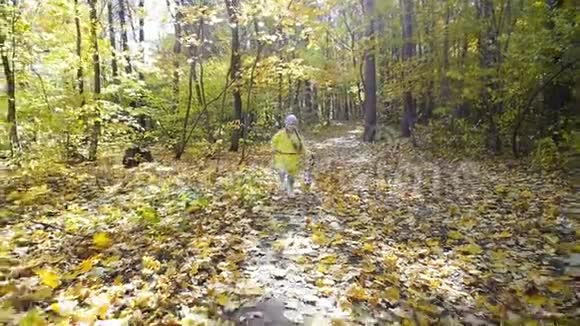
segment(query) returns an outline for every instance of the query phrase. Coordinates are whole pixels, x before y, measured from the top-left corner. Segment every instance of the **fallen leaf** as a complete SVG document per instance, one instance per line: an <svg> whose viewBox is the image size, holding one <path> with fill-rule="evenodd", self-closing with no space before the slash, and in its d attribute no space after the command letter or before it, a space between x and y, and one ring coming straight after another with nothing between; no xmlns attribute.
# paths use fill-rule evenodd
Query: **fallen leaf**
<svg viewBox="0 0 580 326"><path fill-rule="evenodd" d="M461 250L463 252L467 254L473 255L477 255L482 253L483 251L480 246L474 243L469 243L471 244L462 247Z"/></svg>
<svg viewBox="0 0 580 326"><path fill-rule="evenodd" d="M57 288L60 284L60 276L55 271L47 269L43 269L36 272L36 273L41 279L42 284L46 285L52 288Z"/></svg>
<svg viewBox="0 0 580 326"><path fill-rule="evenodd" d="M384 297L390 302L388 303L394 304L400 300L400 292L398 288L394 287L391 287L384 291Z"/></svg>
<svg viewBox="0 0 580 326"><path fill-rule="evenodd" d="M96 247L101 249L105 249L109 248L112 244L112 240L109 237L107 233L101 232L97 232L93 237L93 243Z"/></svg>
<svg viewBox="0 0 580 326"><path fill-rule="evenodd" d="M366 290L357 284L353 284L348 290L347 288L346 294L349 298L361 301L367 300L369 298Z"/></svg>

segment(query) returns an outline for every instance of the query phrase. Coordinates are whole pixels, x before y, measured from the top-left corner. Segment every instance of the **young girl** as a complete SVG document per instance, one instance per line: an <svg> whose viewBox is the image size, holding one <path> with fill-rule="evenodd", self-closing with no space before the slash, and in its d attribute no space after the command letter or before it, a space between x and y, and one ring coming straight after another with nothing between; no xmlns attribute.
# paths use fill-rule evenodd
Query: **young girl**
<svg viewBox="0 0 580 326"><path fill-rule="evenodd" d="M274 167L278 172L283 189L288 193L289 197L294 197L294 181L299 172L301 155L305 153L305 149L302 138L297 128L298 120L295 115L289 114L285 120L285 128L277 132L272 139L272 146L274 154Z"/></svg>

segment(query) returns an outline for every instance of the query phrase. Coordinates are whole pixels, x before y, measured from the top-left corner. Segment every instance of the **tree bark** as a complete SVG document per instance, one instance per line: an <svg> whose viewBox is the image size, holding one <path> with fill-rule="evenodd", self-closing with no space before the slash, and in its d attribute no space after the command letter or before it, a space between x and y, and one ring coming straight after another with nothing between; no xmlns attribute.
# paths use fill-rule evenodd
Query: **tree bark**
<svg viewBox="0 0 580 326"><path fill-rule="evenodd" d="M451 15L451 6L449 0L445 0L445 15L444 28L442 56L443 58L442 77L441 96L441 100L444 105L448 106L450 101L451 95L450 81L447 75L449 68L449 27Z"/></svg>
<svg viewBox="0 0 580 326"><path fill-rule="evenodd" d="M192 107L193 97L193 87L194 77L193 79L194 71L194 63L190 64L190 68L188 82L188 96L186 114L184 119L182 131L181 140L176 147L175 158L177 160L181 159L182 155L184 154L187 143L188 125Z"/></svg>
<svg viewBox="0 0 580 326"><path fill-rule="evenodd" d="M127 27L126 24L127 11L125 1L127 0L119 0L119 15L121 31L121 41L123 54L125 57L125 71L127 74L131 74L133 70L132 68L129 48L128 43Z"/></svg>
<svg viewBox="0 0 580 326"><path fill-rule="evenodd" d="M242 117L242 102L240 90L241 74L241 65L240 44L238 20L239 0L225 0L225 3L231 27L232 35L231 45L232 49L231 56L231 79L234 85L233 89L234 107L234 123L236 124L236 128L233 132L231 138L230 151L238 152L239 144L242 132L241 128L243 128L241 123Z"/></svg>
<svg viewBox="0 0 580 326"><path fill-rule="evenodd" d="M82 57L82 38L80 18L80 14L78 8L78 0L74 0L75 23L76 31L76 54L78 58L78 64L76 80L76 85L79 95L81 99L81 106L85 106L84 87L84 75Z"/></svg>
<svg viewBox="0 0 580 326"><path fill-rule="evenodd" d="M478 4L478 14L485 27L483 35L480 38L481 65L486 69L493 69L497 66L499 59L498 32L493 22L494 18L494 9L492 0L480 0ZM496 154L500 152L501 148L501 140L496 116L500 109L501 104L493 100L494 92L497 91L498 86L496 81L491 80L488 76L485 80L486 87L482 95L483 101L483 108L486 112L488 123L487 138L488 148Z"/></svg>
<svg viewBox="0 0 580 326"><path fill-rule="evenodd" d="M278 73L278 111L276 115L276 119L279 125L282 125L283 99L283 78L282 73Z"/></svg>
<svg viewBox="0 0 580 326"><path fill-rule="evenodd" d="M296 81L296 85L293 99L292 104L293 111L296 116L300 119L303 119L300 104L300 93L302 84L302 80L299 79Z"/></svg>
<svg viewBox="0 0 580 326"><path fill-rule="evenodd" d="M117 51L116 39L114 25L113 0L108 0L107 3L108 18L109 38L110 43L112 51L112 57L111 64L113 79L116 80L118 76L118 72ZM77 26L77 34L80 35L80 22ZM80 49L78 52L80 53Z"/></svg>
<svg viewBox="0 0 580 326"><path fill-rule="evenodd" d="M145 40L145 1L143 0L139 0L138 9L139 7L139 44L141 55L142 56L141 60L143 60L143 65L145 62L145 50L144 46ZM140 80L144 80L144 75L141 70L140 72L139 70L139 78Z"/></svg>
<svg viewBox="0 0 580 326"><path fill-rule="evenodd" d="M14 67L15 49L16 44L13 41L11 45L12 51L12 55L9 55L6 40L8 35L3 29L0 33L0 54L2 61L5 76L7 84L8 106L7 116L6 121L10 125L9 134L9 138L12 156L14 156L16 152L20 150L20 144L17 127L16 106L16 79ZM7 17L8 11L6 9L9 5L7 0L0 0L0 4L2 5L2 19L9 23L9 27L8 29L14 38L16 17L15 19L16 5L16 1L11 2L13 7L11 18Z"/></svg>
<svg viewBox="0 0 580 326"><path fill-rule="evenodd" d="M178 110L180 91L180 76L179 72L180 68L181 44L182 31L181 24L182 15L181 10L181 0L176 0L176 11L174 19L174 23L175 41L173 48L173 52L174 56L173 61L173 83L172 90L173 94L172 111L175 114ZM168 0L168 8L170 6Z"/></svg>
<svg viewBox="0 0 580 326"><path fill-rule="evenodd" d="M315 109L315 105L313 97L313 84L311 80L307 79L305 82L305 107L306 111L305 118L305 122L308 124L315 124L319 121L317 120L318 115Z"/></svg>
<svg viewBox="0 0 580 326"><path fill-rule="evenodd" d="M101 71L97 29L98 25L97 2L99 0L89 0L90 12L90 20L91 18L90 26L93 56L94 84L94 96L97 101L100 99L101 89ZM99 118L99 104L98 101L95 105L95 120L92 127L89 148L89 161L96 161L97 157L98 145L101 128L101 124Z"/></svg>
<svg viewBox="0 0 580 326"><path fill-rule="evenodd" d="M365 125L363 139L366 142L372 142L375 140L377 115L376 108L376 78L375 55L375 47L374 43L375 37L375 21L374 17L375 13L375 4L374 0L364 0L364 6L365 16L367 19L367 24L366 37L369 39L370 47L366 49L365 54L364 84L365 88L365 99L364 103L365 109Z"/></svg>
<svg viewBox="0 0 580 326"><path fill-rule="evenodd" d="M543 136L551 136L556 143L562 140L559 134L550 134L550 131L544 126L556 124L559 120L567 121L567 119L562 119L562 117L567 115L569 110L568 105L571 101L572 97L572 86L570 82L566 82L559 79L553 79L546 87L543 93L544 102L543 105L543 113L545 122L542 132ZM549 33L553 35L555 26L554 15L563 4L563 0L545 0L545 4L549 11L548 19L545 25ZM552 62L553 66L561 66L562 62L563 50L558 50L551 54Z"/></svg>
<svg viewBox="0 0 580 326"><path fill-rule="evenodd" d="M403 12L403 38L404 42L403 49L403 61L409 62L415 55L415 44L412 39L413 35L413 19L414 15L413 0L402 0ZM416 112L415 101L412 92L407 85L403 95L403 103L404 111L401 126L401 135L404 137L410 137L412 134L413 126L416 119Z"/></svg>

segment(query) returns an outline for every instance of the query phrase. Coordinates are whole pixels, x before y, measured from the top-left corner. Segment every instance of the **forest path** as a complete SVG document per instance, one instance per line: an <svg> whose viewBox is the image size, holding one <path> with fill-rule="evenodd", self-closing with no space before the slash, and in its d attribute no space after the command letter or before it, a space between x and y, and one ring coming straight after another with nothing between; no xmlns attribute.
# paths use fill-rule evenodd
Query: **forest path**
<svg viewBox="0 0 580 326"><path fill-rule="evenodd" d="M484 324L501 317L515 320L540 319L574 315L569 300L573 300L577 285L573 280L577 271L564 252L574 243L574 223L559 213L559 198L570 190L558 177L537 175L527 170L495 162L449 161L424 155L405 143L370 145L359 142L361 130L347 130L343 136L328 138L308 144L317 157L314 189L291 200L280 198L269 208L276 231L250 249L251 258L246 261L243 274L266 291L257 305L238 310L234 315L250 325L283 325L290 322L309 325L330 325L332 320L342 320L350 324L377 325L404 320L421 323L431 322Z"/></svg>
<svg viewBox="0 0 580 326"><path fill-rule="evenodd" d="M243 325L329 325L333 319L352 325L382 325L390 323L435 323L493 324L508 319L513 321L578 319L578 271L577 220L568 215L575 210L566 204L574 189L564 175L544 174L508 162L453 160L434 157L404 142L369 144L360 143L360 129L340 125L332 135L308 136L308 146L316 155L313 187L291 200L279 195L269 147L257 147L243 167L237 154L223 153L221 163L211 164L165 159L130 170L114 165L87 166L53 172L36 185L20 175L6 180L1 215L2 267L7 285L0 300L11 309L10 318L1 321L12 325L25 316L37 316L55 323L64 318L83 320L129 320L131 324L188 324L223 317Z"/></svg>
<svg viewBox="0 0 580 326"><path fill-rule="evenodd" d="M354 275L348 275L338 280L325 276L325 262L332 264L340 254L339 249L328 246L316 236L324 237L316 225L325 225L338 232L344 229L337 217L324 208L322 192L315 186L309 191L303 191L302 180L298 180L299 193L296 198L290 199L278 193L274 197L275 208L271 209L272 221L276 226L269 237L260 239L248 251L251 257L246 262L243 273L249 279L259 285L266 293L257 304L248 306L234 313L235 319L245 321L250 325L278 325L288 323L319 325L325 320L337 319L341 320L350 318L339 306L338 297L332 293L345 291ZM347 128L343 136L307 141L307 148L317 157L313 175L317 176L341 169L351 170L356 173L356 169L370 169L374 156L372 152L360 142L361 134L360 130ZM370 191L365 187L372 182L363 174L359 174L364 178L357 180L363 192Z"/></svg>

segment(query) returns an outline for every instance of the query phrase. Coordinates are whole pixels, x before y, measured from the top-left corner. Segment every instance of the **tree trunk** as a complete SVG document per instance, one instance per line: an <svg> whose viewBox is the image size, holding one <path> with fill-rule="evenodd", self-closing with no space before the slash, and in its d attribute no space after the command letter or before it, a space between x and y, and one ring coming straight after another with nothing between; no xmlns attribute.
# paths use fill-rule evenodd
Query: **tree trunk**
<svg viewBox="0 0 580 326"><path fill-rule="evenodd" d="M12 50L12 55L9 56L6 40L8 36L5 30L3 28L0 32L0 54L2 61L5 76L7 84L8 106L7 116L6 120L10 127L9 132L9 138L12 156L14 156L16 152L20 150L20 144L17 127L16 108L16 87L14 59L15 48L16 44L12 43L10 47ZM16 20L15 16L16 8L16 2L12 3L13 8L10 20L7 16L8 10L4 9L9 5L7 0L0 0L0 3L2 7L2 19L8 22L9 26L8 30L13 36L15 32L15 26Z"/></svg>
<svg viewBox="0 0 580 326"><path fill-rule="evenodd" d="M376 78L375 55L375 47L374 43L375 37L375 20L373 16L375 15L375 4L374 0L364 0L364 6L365 16L367 19L367 25L366 36L370 41L370 47L365 50L365 64L364 75L365 97L364 106L365 104L365 125L363 139L366 142L372 142L375 140L377 115L376 108Z"/></svg>
<svg viewBox="0 0 580 326"><path fill-rule="evenodd" d="M116 56L117 54L116 38L115 34L114 23L113 14L114 16L113 9L113 0L108 0L107 3L108 14L108 18L109 38L112 51L112 59L111 64L113 79L116 80L118 76L118 64ZM80 40L80 23L77 23L77 31L78 37ZM79 18L77 13L77 17L75 20ZM80 49L78 52L80 53Z"/></svg>
<svg viewBox="0 0 580 326"><path fill-rule="evenodd" d="M182 32L181 25L181 20L182 16L181 9L181 4L179 0L176 0L176 9L174 25L175 39L173 50L174 55L173 62L173 93L172 112L176 113L178 110L180 91L180 77L179 73L180 67L181 43ZM169 1L168 6L169 8Z"/></svg>
<svg viewBox="0 0 580 326"><path fill-rule="evenodd" d="M76 85L79 95L81 99L81 106L85 106L84 89L84 75L82 57L82 36L81 31L80 14L78 8L78 0L75 0L74 3L75 21L76 33L76 54L79 60L78 64L76 80Z"/></svg>
<svg viewBox="0 0 580 326"><path fill-rule="evenodd" d="M182 130L181 141L177 145L175 151L175 159L177 160L181 159L182 155L184 154L187 143L188 128L189 120L191 112L193 99L193 87L194 77L193 79L194 71L194 64L193 61L190 65L189 75L188 82L188 92L187 107Z"/></svg>
<svg viewBox="0 0 580 326"><path fill-rule="evenodd" d="M412 39L413 35L413 19L414 15L413 2L412 0L402 0L403 12L403 38L404 42L403 49L403 61L410 61L415 55L415 45ZM403 96L403 103L404 111L401 126L401 135L404 137L411 137L413 126L416 119L416 114L415 101L412 93L410 89L405 89Z"/></svg>
<svg viewBox="0 0 580 326"><path fill-rule="evenodd" d="M351 108L351 104L350 97L348 93L348 89L346 86L344 92L344 104L345 116L345 120L348 121L351 119L350 114Z"/></svg>
<svg viewBox="0 0 580 326"><path fill-rule="evenodd" d="M497 66L499 58L498 34L493 22L494 9L492 0L479 0L478 14L485 27L485 32L480 38L481 63L483 68L491 70ZM486 113L488 121L488 128L487 133L488 141L488 148L496 154L500 152L501 148L501 142L498 124L496 120L501 107L501 103L496 102L493 98L498 87L497 82L487 77L485 81L486 85L485 89L482 95L483 101L483 109Z"/></svg>
<svg viewBox="0 0 580 326"><path fill-rule="evenodd" d="M242 101L240 92L241 72L241 65L240 44L238 20L239 0L225 0L225 3L228 15L232 33L231 48L232 46L231 59L231 78L233 83L234 113L234 123L236 124L236 128L232 134L230 147L230 151L238 151L240 138L242 133L242 126L241 122L242 118Z"/></svg>
<svg viewBox="0 0 580 326"><path fill-rule="evenodd" d="M145 32L144 28L145 22L145 1L143 0L139 0L138 9L139 7L139 48L142 56L141 60L143 60L143 65L145 62L145 50L144 46L145 40ZM140 70L139 72L139 78L140 80L144 80L144 75Z"/></svg>
<svg viewBox="0 0 580 326"><path fill-rule="evenodd" d="M563 81L560 79L553 79L546 87L543 93L544 102L543 103L543 112L545 124L543 126L558 124L558 121L567 121L567 119L561 119L568 114L568 104L571 103L572 95L572 85L568 82ZM549 16L546 24L546 28L550 34L554 34L555 21L553 16L557 9L563 5L563 0L545 0L546 5L549 10ZM554 66L562 66L563 62L562 61L563 51L559 49L553 53L551 53L552 62ZM562 141L561 135L558 133L552 133L548 130L542 130L543 136L551 136L556 143Z"/></svg>
<svg viewBox="0 0 580 326"><path fill-rule="evenodd" d="M303 119L300 104L300 93L302 82L299 78L296 82L296 84L294 96L292 105L294 114L300 119Z"/></svg>
<svg viewBox="0 0 580 326"><path fill-rule="evenodd" d="M282 73L278 73L278 111L276 115L276 120L281 127L282 123L283 101L283 78Z"/></svg>
<svg viewBox="0 0 580 326"><path fill-rule="evenodd" d="M449 70L449 27L451 15L451 6L449 0L445 0L445 17L444 28L442 56L443 58L442 77L441 96L441 100L444 105L448 106L451 98L451 94L450 82L449 78L447 74Z"/></svg>
<svg viewBox="0 0 580 326"><path fill-rule="evenodd" d="M313 100L313 85L311 80L307 79L305 82L305 108L306 112L305 113L305 119L304 119L307 124L313 124L317 123L317 114L315 111L315 104Z"/></svg>
<svg viewBox="0 0 580 326"><path fill-rule="evenodd" d="M435 61L434 57L435 51L435 42L433 39L433 33L435 29L435 18L433 17L435 10L432 2L427 3L425 0L421 2L422 6L422 10L428 12L428 18L425 23L424 30L425 48L423 51L423 55L425 56L424 61L428 70L431 71L435 70ZM434 78L436 77L431 72L428 76L427 87L423 95L423 107L418 122L425 123L430 119L435 107L435 100L433 95L433 91L435 84Z"/></svg>
<svg viewBox="0 0 580 326"><path fill-rule="evenodd" d="M90 26L93 55L94 83L94 94L95 100L99 100L101 92L101 72L97 27L98 23L97 6L97 0L89 0L90 10L90 20L91 18ZM98 144L101 128L101 124L99 120L99 110L98 108L99 104L98 101L95 105L95 120L92 127L89 148L89 155L88 159L91 161L96 161L97 157Z"/></svg>
<svg viewBox="0 0 580 326"><path fill-rule="evenodd" d="M255 59L251 67L250 76L247 94L246 105L246 110L249 111L252 106L251 103L253 89L256 69L261 59L262 52L264 45L258 38L257 41L257 46ZM248 119L245 119L244 128L245 133L242 137L247 138L250 131L252 127L254 119L254 115L255 109L254 109ZM253 24L256 35L257 38L260 33L258 21L254 19ZM242 160L245 155L245 145L242 154Z"/></svg>
<svg viewBox="0 0 580 326"><path fill-rule="evenodd" d="M127 12L126 7L125 0L119 0L119 15L121 31L121 36L122 50L125 57L125 71L127 74L131 74L133 70L132 68L129 48L128 43L128 39L126 22Z"/></svg>

